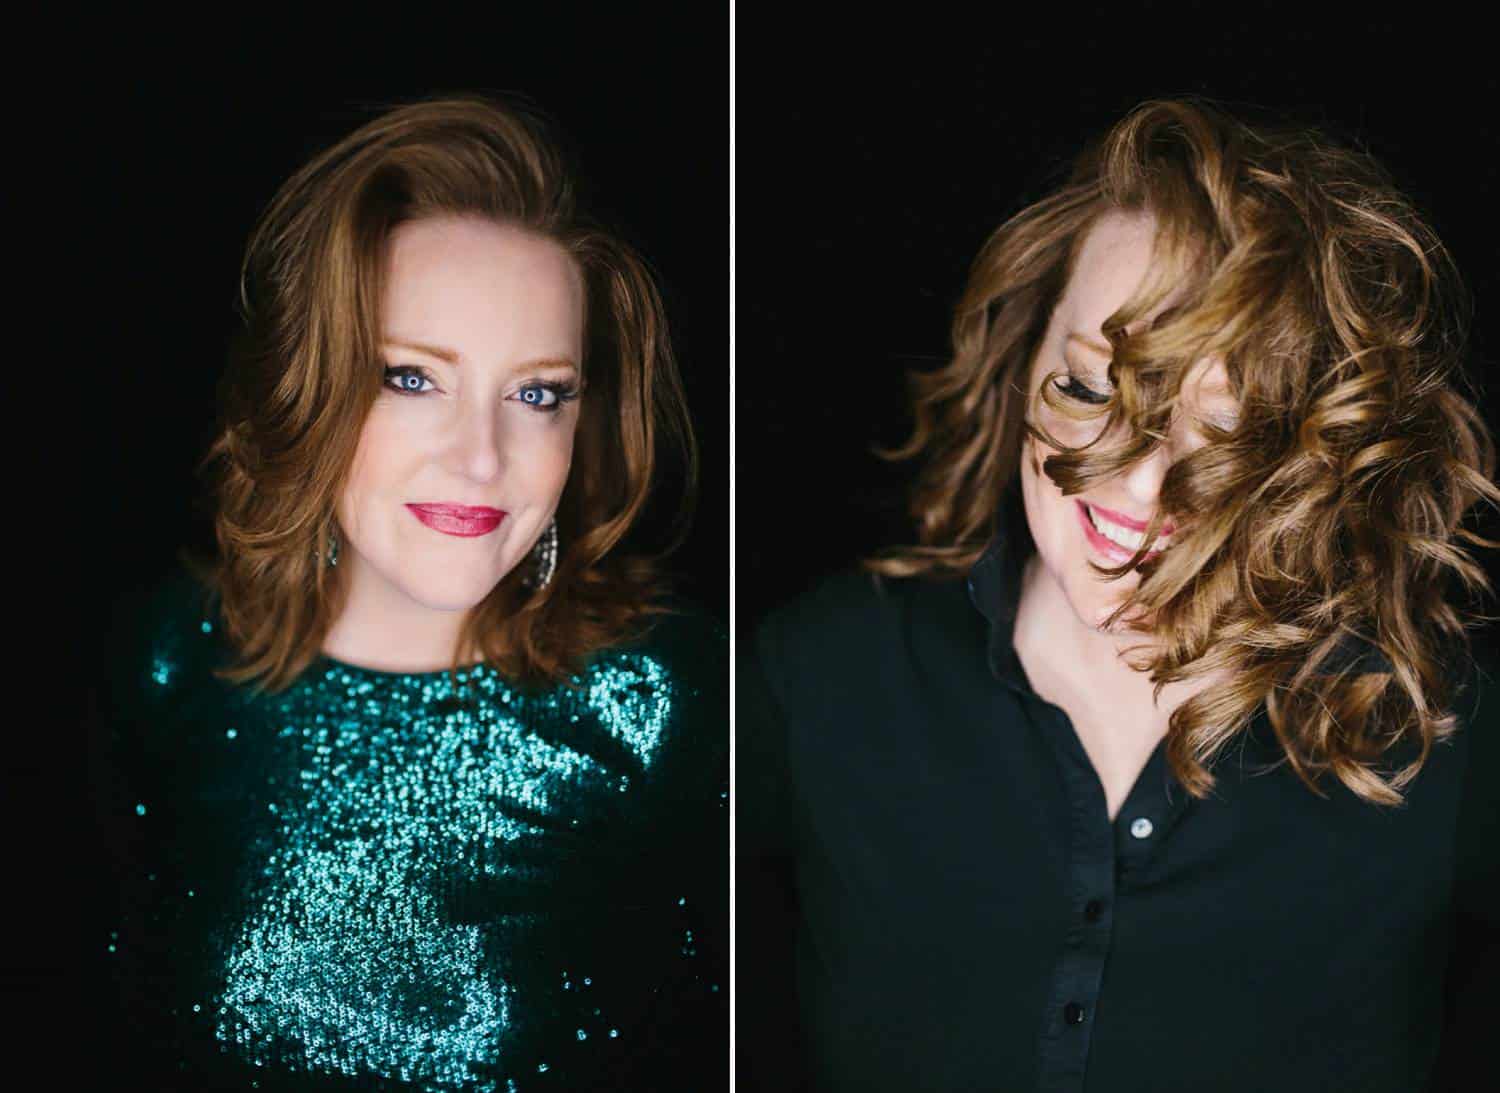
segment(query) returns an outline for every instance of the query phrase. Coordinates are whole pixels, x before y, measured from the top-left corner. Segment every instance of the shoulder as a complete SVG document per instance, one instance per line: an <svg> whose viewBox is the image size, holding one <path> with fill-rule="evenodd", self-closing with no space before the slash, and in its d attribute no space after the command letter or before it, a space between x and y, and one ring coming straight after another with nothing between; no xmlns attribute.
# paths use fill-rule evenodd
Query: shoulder
<svg viewBox="0 0 1500 1093"><path fill-rule="evenodd" d="M616 700L671 710L674 717L689 715L727 716L729 666L727 629L717 616L691 601L674 600L646 619L636 637L591 655L580 681L602 700Z"/></svg>
<svg viewBox="0 0 1500 1093"><path fill-rule="evenodd" d="M836 695L857 692L875 704L919 686L918 677L981 669L985 653L985 620L972 604L965 581L922 578L890 579L850 567L826 577L801 596L770 611L755 630L749 653L783 705L800 706L799 697L820 707Z"/></svg>
<svg viewBox="0 0 1500 1093"><path fill-rule="evenodd" d="M814 661L820 663L849 658L868 665L870 657L880 660L910 650L911 641L925 641L939 635L972 638L980 617L971 604L963 581L909 578L891 579L850 567L823 578L804 594L771 610L756 630L756 652L775 661Z"/></svg>
<svg viewBox="0 0 1500 1093"><path fill-rule="evenodd" d="M648 616L639 635L621 649L668 659L688 670L698 669L712 671L727 665L729 639L727 627L721 619L702 605L691 600L675 599L664 604L661 611Z"/></svg>
<svg viewBox="0 0 1500 1093"><path fill-rule="evenodd" d="M609 733L627 743L653 771L656 782L695 800L702 793L716 793L721 772L727 778L729 739L728 631L716 616L694 604L674 600L667 611L651 614L642 632L632 640L595 652L582 672L573 678L584 707Z"/></svg>
<svg viewBox="0 0 1500 1093"><path fill-rule="evenodd" d="M678 599L665 604L660 612L649 615L636 636L627 642L596 655L591 664L596 669L627 663L653 663L680 686L701 689L727 688L729 639L727 628L717 616L696 602Z"/></svg>

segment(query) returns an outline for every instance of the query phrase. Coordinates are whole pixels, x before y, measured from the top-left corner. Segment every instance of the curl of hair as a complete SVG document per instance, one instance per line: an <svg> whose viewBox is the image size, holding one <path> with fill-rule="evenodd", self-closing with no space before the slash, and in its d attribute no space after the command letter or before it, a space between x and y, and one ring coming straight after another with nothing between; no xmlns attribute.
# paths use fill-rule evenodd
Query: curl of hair
<svg viewBox="0 0 1500 1093"><path fill-rule="evenodd" d="M517 565L465 618L449 672L479 657L519 684L558 682L579 669L589 653L636 637L670 591L661 562L684 537L696 490L698 454L660 300L649 266L629 245L577 211L572 173L541 114L524 102L470 93L383 104L376 116L305 163L287 180L260 215L243 254L237 307L242 320L220 382L214 438L197 471L206 481L218 552L211 560L180 554L187 567L215 592L236 660L215 674L262 691L280 691L312 662L345 601L348 569L324 564L336 508L366 416L382 388L380 304L389 234L400 224L433 216L474 216L520 228L557 244L572 257L584 279L586 324L580 407L571 471L556 513L560 543L554 576L541 590L526 588L529 560ZM665 457L678 459L683 487L661 548L651 554L620 547L642 516Z"/></svg>
<svg viewBox="0 0 1500 1093"><path fill-rule="evenodd" d="M1454 575L1470 593L1493 594L1487 577L1460 543L1500 546L1460 525L1479 499L1496 504L1495 449L1462 366L1473 304L1448 251L1379 163L1314 126L1246 122L1202 95L1142 102L1074 157L1066 181L995 229L974 261L951 328L952 358L935 370L910 374L915 426L907 444L877 453L890 460L923 458L909 499L919 541L864 558L866 569L895 578L963 576L986 549L1030 436L1060 450L1037 464L1067 496L1114 477L1162 443L1184 379L1196 363L1218 354L1243 412L1231 430L1205 423L1208 443L1173 463L1163 477L1158 510L1132 560L1116 567L1090 566L1113 580L1139 569L1141 582L1102 625L1148 635L1151 656L1127 662L1151 676L1155 698L1167 684L1222 670L1229 685L1201 690L1173 710L1165 750L1175 777L1199 800L1216 784L1207 768L1264 704L1283 758L1312 792L1327 771L1367 803L1398 805L1435 744L1454 732L1453 685L1472 630L1494 616L1461 616L1446 596ZM1089 229L1109 211L1154 218L1152 273L1101 327L1113 350L1109 404L1085 409L1060 394L1049 371L1034 390L1027 387L1042 340ZM1070 449L1035 423L1037 397L1061 415L1105 420L1093 442ZM1344 671L1338 654L1354 642L1379 651L1380 671ZM1174 544L1155 561L1142 561L1162 527L1175 516ZM1400 744L1416 756L1386 780L1378 763ZM1176 292L1175 305L1145 319Z"/></svg>

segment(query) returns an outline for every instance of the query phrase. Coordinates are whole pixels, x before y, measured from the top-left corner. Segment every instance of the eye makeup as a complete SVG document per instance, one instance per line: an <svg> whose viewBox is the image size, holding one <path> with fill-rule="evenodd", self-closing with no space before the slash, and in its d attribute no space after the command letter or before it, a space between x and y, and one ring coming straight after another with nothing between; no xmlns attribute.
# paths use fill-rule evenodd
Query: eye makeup
<svg viewBox="0 0 1500 1093"><path fill-rule="evenodd" d="M1054 381L1054 386L1067 396L1077 401L1092 405L1103 405L1109 402L1110 395L1099 392L1079 382L1076 376L1069 374L1065 381L1061 379Z"/></svg>
<svg viewBox="0 0 1500 1093"><path fill-rule="evenodd" d="M1105 405L1110 401L1111 395L1097 390L1079 381L1070 366L1068 376L1053 379L1054 386L1066 396L1084 404L1095 406ZM1238 425L1238 420L1235 414L1231 412L1202 415L1198 416L1199 421L1216 427L1225 432L1233 432Z"/></svg>
<svg viewBox="0 0 1500 1093"><path fill-rule="evenodd" d="M556 414L567 403L576 399L579 394L579 386L575 383L546 380L531 380L522 385L513 399L540 413ZM404 397L420 397L437 388L428 371L419 365L385 366L384 373L384 385L390 390ZM431 384L430 389L410 385L412 381Z"/></svg>
<svg viewBox="0 0 1500 1093"><path fill-rule="evenodd" d="M427 393L423 388L407 386L409 381L414 380L420 383L432 383L431 379L424 369L413 366L401 366L397 367L385 367L384 372L384 380L387 387L403 395ZM400 386L391 382L394 378Z"/></svg>

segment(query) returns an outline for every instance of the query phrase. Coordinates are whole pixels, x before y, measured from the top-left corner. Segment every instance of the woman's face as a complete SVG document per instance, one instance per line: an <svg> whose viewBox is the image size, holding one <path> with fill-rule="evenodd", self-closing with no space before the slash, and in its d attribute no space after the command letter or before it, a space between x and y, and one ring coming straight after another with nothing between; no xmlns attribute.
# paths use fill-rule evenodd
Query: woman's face
<svg viewBox="0 0 1500 1093"><path fill-rule="evenodd" d="M384 387L366 418L337 514L341 535L339 566L349 565L350 594L408 613L413 604L445 612L466 610L481 601L529 552L553 516L569 472L578 417L584 305L583 281L572 259L551 241L479 217L442 217L403 223L391 233L382 313ZM425 506L468 506L496 510L484 519L455 519Z"/></svg>
<svg viewBox="0 0 1500 1093"><path fill-rule="evenodd" d="M1157 511L1161 482L1170 464L1207 441L1198 424L1205 419L1228 428L1240 412L1220 360L1203 361L1188 377L1166 442L1114 479L1099 483L1083 494L1068 496L1041 471L1041 462L1058 450L1031 440L1023 456L1021 472L1026 515L1044 573L1059 585L1079 622L1096 631L1140 580L1136 572L1112 582L1092 572L1088 562L1114 566L1128 560L1132 551L1112 547L1094 531L1091 518L1142 528ZM1132 293L1149 269L1153 222L1148 216L1112 213L1098 220L1084 241L1073 276L1052 315L1029 379L1035 391L1047 371L1060 368L1065 376L1052 382L1061 389L1068 383L1107 395L1109 350L1101 325ZM1037 411L1047 431L1069 445L1082 445L1097 435L1104 421L1073 422L1037 401ZM1163 302L1149 318L1175 303L1174 296ZM1169 534L1157 538L1170 544Z"/></svg>

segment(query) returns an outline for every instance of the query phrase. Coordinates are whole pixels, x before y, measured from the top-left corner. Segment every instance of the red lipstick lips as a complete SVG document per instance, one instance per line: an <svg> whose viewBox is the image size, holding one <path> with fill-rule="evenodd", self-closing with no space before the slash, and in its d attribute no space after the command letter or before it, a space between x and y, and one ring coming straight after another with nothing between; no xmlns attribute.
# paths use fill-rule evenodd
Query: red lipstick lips
<svg viewBox="0 0 1500 1093"><path fill-rule="evenodd" d="M484 506L471 506L449 503L409 503L406 507L425 525L446 534L462 537L472 537L484 535L496 529L507 515L506 511Z"/></svg>
<svg viewBox="0 0 1500 1093"><path fill-rule="evenodd" d="M1108 521L1134 531L1145 532L1147 523L1092 503L1088 503L1090 507L1099 513ZM1162 527L1160 534L1164 537L1170 535L1175 529L1175 524L1167 523Z"/></svg>
<svg viewBox="0 0 1500 1093"><path fill-rule="evenodd" d="M1133 555L1134 551L1125 548L1102 535L1094 526L1087 511L1090 506L1079 500L1076 504L1079 520L1088 541L1094 549L1117 564L1128 561ZM1147 554L1143 560L1150 561L1159 558L1164 551L1157 550ZM1109 511L1100 509L1105 513Z"/></svg>

